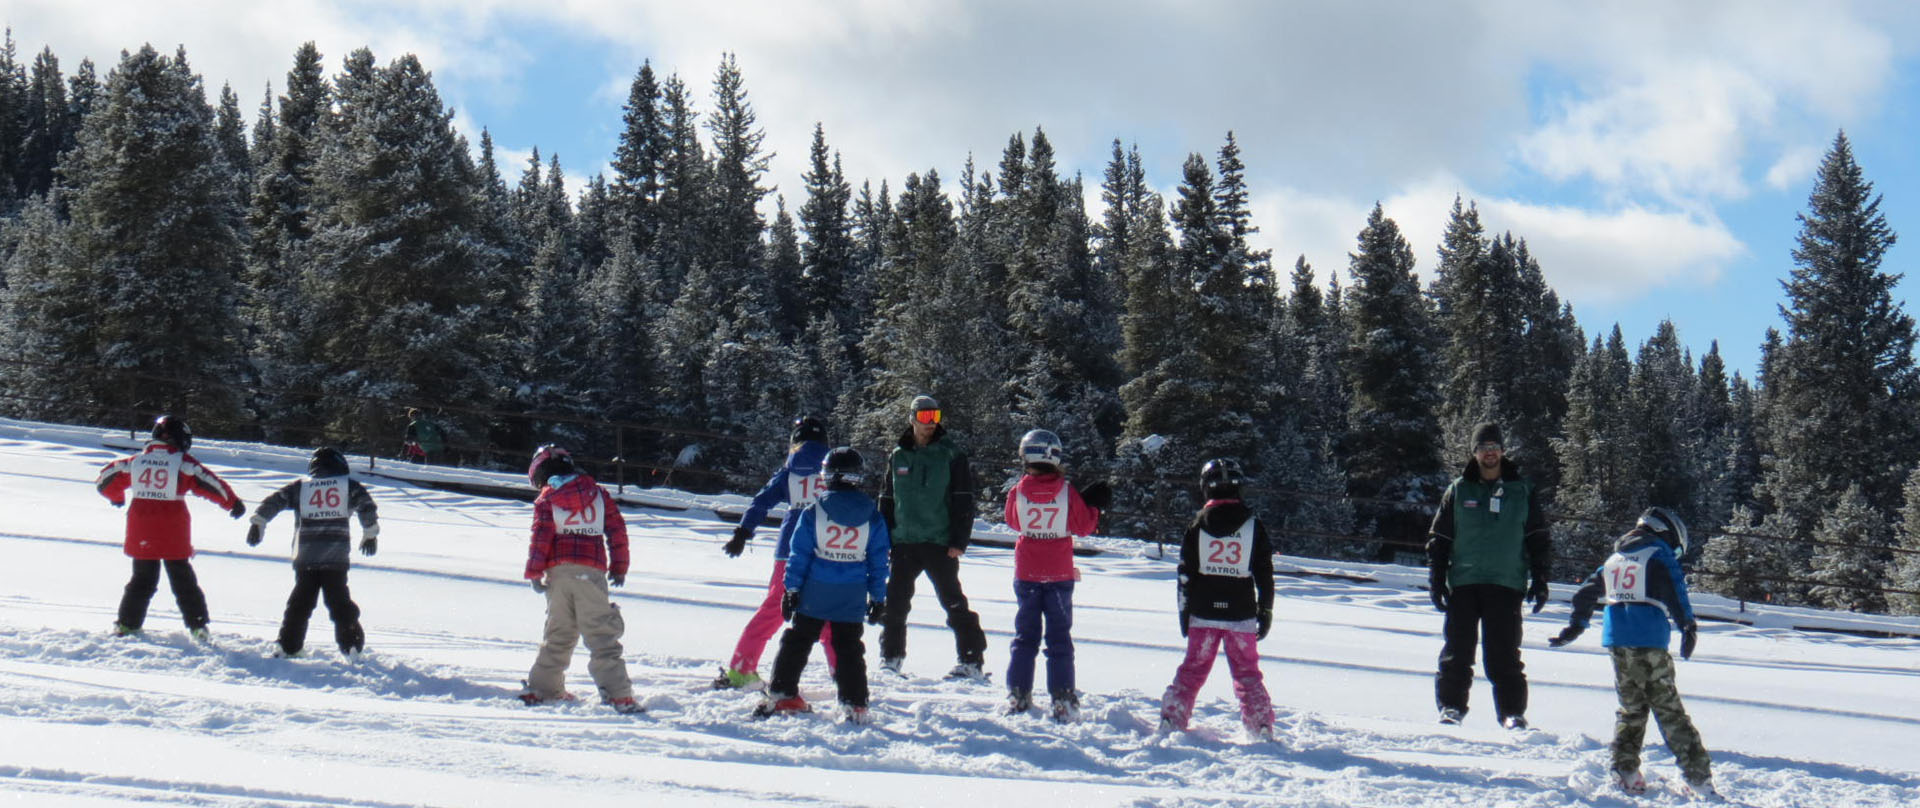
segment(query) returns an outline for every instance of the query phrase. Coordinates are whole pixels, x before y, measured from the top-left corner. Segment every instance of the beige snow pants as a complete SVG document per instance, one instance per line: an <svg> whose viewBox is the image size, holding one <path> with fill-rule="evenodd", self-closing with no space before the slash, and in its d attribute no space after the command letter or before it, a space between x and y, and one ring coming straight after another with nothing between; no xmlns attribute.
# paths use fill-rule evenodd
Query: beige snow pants
<svg viewBox="0 0 1920 808"><path fill-rule="evenodd" d="M630 698L634 691L622 657L623 651L620 640L624 632L624 621L617 607L609 600L606 573L585 565L561 564L549 569L546 574L547 616L543 643L528 678L531 690L542 699L559 698L565 689L565 675L577 643L583 640L591 653L588 670L603 699Z"/></svg>

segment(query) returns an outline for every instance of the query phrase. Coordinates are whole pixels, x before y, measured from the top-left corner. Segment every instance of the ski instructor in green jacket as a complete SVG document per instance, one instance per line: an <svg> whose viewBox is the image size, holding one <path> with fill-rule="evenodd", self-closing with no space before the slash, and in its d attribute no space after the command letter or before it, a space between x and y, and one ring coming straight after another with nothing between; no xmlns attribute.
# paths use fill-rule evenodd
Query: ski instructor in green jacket
<svg viewBox="0 0 1920 808"><path fill-rule="evenodd" d="M1499 425L1483 423L1475 427L1469 447L1473 455L1443 496L1431 527L1427 547L1432 602L1445 613L1444 640L1436 677L1436 700L1442 724L1458 724L1467 712L1475 646L1482 645L1487 678L1491 681L1497 719L1510 730L1527 728L1528 686L1520 656L1523 599L1532 601L1537 614L1547 601L1551 554L1549 528L1532 484L1519 476L1517 464L1506 458Z"/></svg>
<svg viewBox="0 0 1920 808"><path fill-rule="evenodd" d="M973 482L967 455L946 434L939 402L924 394L912 400L912 422L889 457L879 506L887 522L892 540L884 622L880 640L883 669L901 674L906 652L906 624L916 583L923 571L929 577L955 637L958 663L947 678L983 679L985 639L977 614L971 610L958 579L958 564L970 541L974 506Z"/></svg>

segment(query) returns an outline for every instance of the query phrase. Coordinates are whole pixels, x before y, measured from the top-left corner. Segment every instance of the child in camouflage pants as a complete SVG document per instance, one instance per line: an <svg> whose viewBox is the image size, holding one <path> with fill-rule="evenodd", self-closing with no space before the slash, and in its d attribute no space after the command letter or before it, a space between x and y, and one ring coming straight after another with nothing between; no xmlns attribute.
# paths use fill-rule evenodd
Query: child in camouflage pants
<svg viewBox="0 0 1920 808"><path fill-rule="evenodd" d="M1640 770L1640 755L1649 712L1658 720L1663 737L1679 764L1689 788L1701 796L1717 796L1711 784L1710 758L1676 690L1674 662L1668 651L1670 621L1681 629L1681 658L1690 658L1698 632L1679 561L1688 548L1686 528L1676 513L1658 506L1643 513L1634 529L1617 541L1614 551L1573 597L1570 624L1549 643L1556 648L1567 644L1583 632L1602 595L1607 600L1602 641L1612 657L1619 703L1613 743L1611 768L1616 786L1631 794L1643 793L1647 787Z"/></svg>

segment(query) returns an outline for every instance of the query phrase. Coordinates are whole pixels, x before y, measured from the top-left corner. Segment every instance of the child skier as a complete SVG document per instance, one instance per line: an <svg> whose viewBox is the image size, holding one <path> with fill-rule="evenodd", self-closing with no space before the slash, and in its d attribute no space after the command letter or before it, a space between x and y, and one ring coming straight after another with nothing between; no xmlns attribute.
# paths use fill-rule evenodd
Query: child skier
<svg viewBox="0 0 1920 808"><path fill-rule="evenodd" d="M1187 655L1163 696L1160 731L1187 730L1197 694L1207 678L1220 648L1223 644L1248 736L1260 740L1272 740L1273 710L1259 667L1257 640L1266 638L1271 626L1273 598L1272 545L1263 524L1240 499L1244 479L1236 460L1215 458L1204 465L1201 477L1202 491L1207 501L1184 536L1177 576L1181 634L1188 639Z"/></svg>
<svg viewBox="0 0 1920 808"><path fill-rule="evenodd" d="M793 532L781 607L783 616L793 622L784 633L775 660L772 680L755 717L803 712L810 709L798 690L798 682L813 644L829 624L838 661L833 674L848 723L870 723L862 619L878 625L884 616L891 536L874 500L856 488L861 480L862 457L851 447L839 447L829 452L824 462L825 492L816 503L801 512Z"/></svg>
<svg viewBox="0 0 1920 808"><path fill-rule="evenodd" d="M111 461L103 467L96 480L96 489L116 507L125 505L129 490L134 501L128 510L123 552L134 559L132 576L124 590L114 629L117 636L140 633L163 566L185 624L194 638L204 642L210 638L207 626L210 620L206 600L190 562L192 555L190 516L182 499L188 491L223 506L236 519L245 513L243 502L220 477L188 454L192 436L186 421L168 414L155 419L150 440L140 453Z"/></svg>
<svg viewBox="0 0 1920 808"><path fill-rule="evenodd" d="M787 503L788 509L780 527L772 573L764 599L744 628L729 663L712 683L715 689L760 689L765 685L758 671L759 661L767 643L784 622L780 606L786 590L784 580L790 552L791 537L800 515L816 501L824 489L821 464L828 451L825 422L815 416L804 415L794 419L789 454L784 465L756 495L723 549L730 558L740 556L756 527L775 504ZM837 665L829 627L821 637L830 670Z"/></svg>
<svg viewBox="0 0 1920 808"><path fill-rule="evenodd" d="M295 510L294 588L288 600L273 656L297 657L303 650L309 620L319 597L324 596L338 648L343 656L354 657L363 651L365 634L359 622L360 609L351 599L346 579L351 565L349 514L357 514L363 533L360 549L365 556L375 555L379 530L376 507L368 491L357 481L350 478L347 460L337 449L325 447L315 450L309 462L307 478L291 482L264 499L256 508L245 540L249 546L259 546L265 525L291 505Z"/></svg>
<svg viewBox="0 0 1920 808"><path fill-rule="evenodd" d="M1602 595L1606 600L1602 644L1610 650L1619 702L1613 743L1611 769L1615 784L1628 794L1644 794L1647 784L1640 770L1640 754L1649 711L1657 718L1664 740L1678 761L1689 789L1706 798L1718 797L1711 783L1710 758L1678 695L1673 661L1667 649L1671 635L1669 622L1681 629L1680 657L1687 660L1695 648L1697 629L1680 563L1688 548L1688 533L1679 515L1664 507L1652 507L1643 512L1633 529L1617 541L1614 551L1573 596L1569 625L1548 643L1557 648L1574 641L1585 629Z"/></svg>
<svg viewBox="0 0 1920 808"><path fill-rule="evenodd" d="M620 713L638 713L645 709L634 699L632 685L622 657L623 618L608 596L608 586L622 587L629 565L628 539L624 522L615 502L590 476L577 470L568 450L551 444L538 448L528 469L529 482L540 491L534 505L534 520L525 575L536 592L546 595L547 607L544 641L520 698L528 704L570 699L564 688L565 673L577 643L583 640L591 652L588 668L604 702Z"/></svg>
<svg viewBox="0 0 1920 808"><path fill-rule="evenodd" d="M1047 681L1053 719L1063 723L1075 721L1079 716L1072 637L1072 597L1078 574L1073 562L1073 537L1090 535L1097 527L1100 511L1110 504L1111 490L1105 483L1094 483L1084 494L1068 483L1063 472L1064 449L1061 440L1051 430L1035 429L1022 436L1019 451L1026 470L1006 499L1005 522L1020 534L1015 546L1014 589L1018 603L1006 679L1009 690L1006 713L1014 716L1031 710L1035 662L1044 636L1047 661Z"/></svg>

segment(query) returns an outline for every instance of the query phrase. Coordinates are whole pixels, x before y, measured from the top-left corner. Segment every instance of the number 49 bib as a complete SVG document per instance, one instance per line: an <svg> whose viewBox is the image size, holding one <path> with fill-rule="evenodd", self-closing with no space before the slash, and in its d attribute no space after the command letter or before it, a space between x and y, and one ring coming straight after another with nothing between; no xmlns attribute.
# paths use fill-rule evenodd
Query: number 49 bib
<svg viewBox="0 0 1920 808"><path fill-rule="evenodd" d="M136 456L130 465L129 473L132 477L132 496L137 499L166 500L180 500L177 484L183 458L181 454L167 451L152 451Z"/></svg>
<svg viewBox="0 0 1920 808"><path fill-rule="evenodd" d="M815 516L816 540L816 556L823 560L839 562L863 562L867 555L867 546L870 536L870 523L852 526L837 523L827 516L824 510L816 506L813 510Z"/></svg>
<svg viewBox="0 0 1920 808"><path fill-rule="evenodd" d="M1246 578L1251 577L1250 564L1252 555L1255 521L1249 517L1235 533L1225 536L1215 536L1203 530L1198 533L1202 543L1200 550L1200 565L1202 574L1214 576Z"/></svg>
<svg viewBox="0 0 1920 808"><path fill-rule="evenodd" d="M347 478L338 476L306 480L302 485L299 515L303 520L340 519L347 517Z"/></svg>

